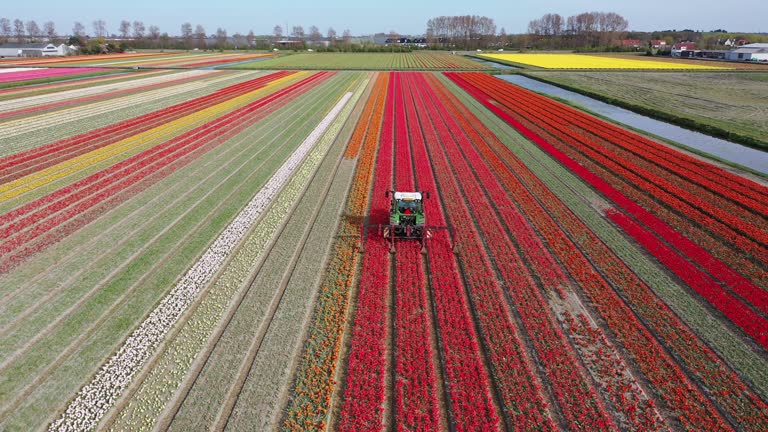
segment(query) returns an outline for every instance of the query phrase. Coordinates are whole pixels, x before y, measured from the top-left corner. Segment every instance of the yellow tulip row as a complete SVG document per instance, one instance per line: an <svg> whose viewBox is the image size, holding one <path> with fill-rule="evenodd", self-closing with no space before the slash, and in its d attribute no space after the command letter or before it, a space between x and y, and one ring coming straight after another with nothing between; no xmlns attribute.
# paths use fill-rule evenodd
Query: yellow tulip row
<svg viewBox="0 0 768 432"><path fill-rule="evenodd" d="M687 63L678 63L649 60L638 58L623 58L576 54L482 54L481 57L549 69L644 69L667 70L724 70L729 68L706 65L695 65Z"/></svg>

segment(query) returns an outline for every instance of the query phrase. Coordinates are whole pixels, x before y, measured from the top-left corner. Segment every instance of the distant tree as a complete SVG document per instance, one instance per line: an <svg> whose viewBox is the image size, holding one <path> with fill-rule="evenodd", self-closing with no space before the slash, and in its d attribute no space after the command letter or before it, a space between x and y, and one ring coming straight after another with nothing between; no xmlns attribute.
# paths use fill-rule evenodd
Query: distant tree
<svg viewBox="0 0 768 432"><path fill-rule="evenodd" d="M186 22L181 25L181 31L180 35L184 43L185 49L191 49L192 47L193 36L192 23Z"/></svg>
<svg viewBox="0 0 768 432"><path fill-rule="evenodd" d="M119 32L122 39L126 39L129 37L130 33L131 24L130 21L124 20L123 19L120 23L119 28Z"/></svg>
<svg viewBox="0 0 768 432"><path fill-rule="evenodd" d="M250 30L246 37L246 40L249 48L252 47L254 47L256 43L256 38L253 30Z"/></svg>
<svg viewBox="0 0 768 432"><path fill-rule="evenodd" d="M335 42L337 37L337 33L333 27L330 27L327 31L327 38L331 41L329 42L333 43Z"/></svg>
<svg viewBox="0 0 768 432"><path fill-rule="evenodd" d="M95 20L92 24L94 29L94 34L96 38L98 38L102 39L107 36L106 23L104 20L100 19L99 20Z"/></svg>
<svg viewBox="0 0 768 432"><path fill-rule="evenodd" d="M238 32L237 32L231 37L233 38L234 46L235 49L242 49L247 48L247 44L246 37Z"/></svg>
<svg viewBox="0 0 768 432"><path fill-rule="evenodd" d="M278 40L282 39L283 35L283 29L280 25L276 25L273 29L273 34L276 40Z"/></svg>
<svg viewBox="0 0 768 432"><path fill-rule="evenodd" d="M52 21L48 21L44 23L43 27L43 31L49 41L53 42L58 37L56 31L55 27L55 23Z"/></svg>
<svg viewBox="0 0 768 432"><path fill-rule="evenodd" d="M207 37L205 29L202 25L198 24L195 28L195 46L199 49L205 49L207 46L206 41Z"/></svg>
<svg viewBox="0 0 768 432"><path fill-rule="evenodd" d="M7 42L12 34L12 30L11 21L7 18L0 18L0 38L3 42Z"/></svg>
<svg viewBox="0 0 768 432"><path fill-rule="evenodd" d="M292 26L291 36L296 39L300 40L304 40L305 36L305 32L304 31L303 26L294 26L293 28Z"/></svg>
<svg viewBox="0 0 768 432"><path fill-rule="evenodd" d="M161 35L159 26L155 25L150 25L148 29L148 35L149 39L155 42L159 41Z"/></svg>
<svg viewBox="0 0 768 432"><path fill-rule="evenodd" d="M322 39L322 35L318 27L313 25L309 29L309 38L313 43L317 43L318 42Z"/></svg>
<svg viewBox="0 0 768 432"><path fill-rule="evenodd" d="M85 28L82 23L78 22L73 23L72 36L68 42L71 45L76 45L81 47L85 46L85 38L86 34L85 32Z"/></svg>
<svg viewBox="0 0 768 432"><path fill-rule="evenodd" d="M345 29L343 33L343 40L345 44L350 44L352 40L352 36L351 31L350 29Z"/></svg>
<svg viewBox="0 0 768 432"><path fill-rule="evenodd" d="M85 28L83 24L79 22L75 22L73 26L73 35L79 37L84 37L85 35Z"/></svg>
<svg viewBox="0 0 768 432"><path fill-rule="evenodd" d="M395 40L400 38L399 33L394 30L390 30L389 34L388 35L388 39Z"/></svg>
<svg viewBox="0 0 768 432"><path fill-rule="evenodd" d="M31 21L27 21L25 25L27 32L28 37L33 39L38 37L42 34L39 27L35 20L29 20Z"/></svg>
<svg viewBox="0 0 768 432"><path fill-rule="evenodd" d="M315 43L320 42L321 39L323 39L323 35L324 34L320 33L320 29L315 26L311 26L309 29L309 40L310 40Z"/></svg>
<svg viewBox="0 0 768 432"><path fill-rule="evenodd" d="M144 23L140 21L137 20L133 22L133 37L136 39L143 39L145 34L146 29Z"/></svg>
<svg viewBox="0 0 768 432"><path fill-rule="evenodd" d="M224 28L218 27L216 33L216 37L215 37L217 48L222 49L226 48L227 38L227 32Z"/></svg>
<svg viewBox="0 0 768 432"><path fill-rule="evenodd" d="M22 43L24 40L25 30L23 21L18 18L14 20L14 34L18 43Z"/></svg>

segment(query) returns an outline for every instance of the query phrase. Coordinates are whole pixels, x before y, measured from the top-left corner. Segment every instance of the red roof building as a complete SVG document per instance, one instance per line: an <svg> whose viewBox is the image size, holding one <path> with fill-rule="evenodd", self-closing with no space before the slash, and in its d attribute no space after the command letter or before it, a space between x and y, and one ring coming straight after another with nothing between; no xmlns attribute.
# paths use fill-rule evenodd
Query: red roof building
<svg viewBox="0 0 768 432"><path fill-rule="evenodd" d="M640 47L641 43L641 41L636 39L625 39L620 41L621 42L621 46L627 48L636 48Z"/></svg>
<svg viewBox="0 0 768 432"><path fill-rule="evenodd" d="M682 51L695 50L696 48L695 43L693 42L681 42L674 44L673 49L673 50L678 51Z"/></svg>

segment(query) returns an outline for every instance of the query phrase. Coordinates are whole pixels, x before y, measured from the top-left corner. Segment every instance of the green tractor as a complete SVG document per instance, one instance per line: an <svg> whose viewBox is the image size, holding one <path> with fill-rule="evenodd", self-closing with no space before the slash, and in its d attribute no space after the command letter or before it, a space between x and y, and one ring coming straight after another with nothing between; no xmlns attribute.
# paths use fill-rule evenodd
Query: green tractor
<svg viewBox="0 0 768 432"><path fill-rule="evenodd" d="M424 199L430 199L430 192L406 192L389 190L384 195L390 200L389 225L368 225L364 228L376 227L379 234L388 239L390 243L390 252L395 252L395 239L415 239L420 241L422 253L426 252L426 240L430 238L435 230L445 229L449 231L449 240L451 248L453 248L452 231L448 226L427 226L424 208ZM364 236L367 229L363 229Z"/></svg>

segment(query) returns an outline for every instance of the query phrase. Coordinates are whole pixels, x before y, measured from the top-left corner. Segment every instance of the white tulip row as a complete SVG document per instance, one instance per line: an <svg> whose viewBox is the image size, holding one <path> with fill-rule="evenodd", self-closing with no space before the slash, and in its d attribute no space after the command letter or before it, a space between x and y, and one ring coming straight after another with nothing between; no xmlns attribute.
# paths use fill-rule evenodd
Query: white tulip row
<svg viewBox="0 0 768 432"><path fill-rule="evenodd" d="M51 94L47 94L31 96L10 100L0 102L0 112L5 112L29 107L41 104L48 104L60 101L78 98L108 92L140 87L173 80L206 75L210 74L215 71L205 70L189 70L191 71L180 72L148 77L132 80L93 86L79 89L75 89L58 92Z"/></svg>
<svg viewBox="0 0 768 432"><path fill-rule="evenodd" d="M47 69L45 68L0 68L0 74L4 73L8 73L21 72L32 70L38 70Z"/></svg>
<svg viewBox="0 0 768 432"><path fill-rule="evenodd" d="M188 271L171 291L128 338L120 349L97 373L91 382L82 388L60 418L51 424L49 431L72 431L93 430L101 418L114 403L158 345L168 331L194 300L202 288L210 282L213 276L222 266L228 257L295 170L352 96L350 91L335 106L304 141L206 251L194 266Z"/></svg>
<svg viewBox="0 0 768 432"><path fill-rule="evenodd" d="M269 243L292 212L299 212L294 207L316 171L328 153L368 84L367 78L358 87L354 95L288 182L272 202L268 210L239 246L225 267L208 289L205 296L181 329L167 345L138 390L131 396L130 401L117 415L117 421L110 430L148 431L153 429L159 417L173 396L179 389L190 371L193 362L205 348L232 301L247 284L255 263L262 259ZM266 304L270 302L274 293L265 293L264 297L255 302Z"/></svg>

